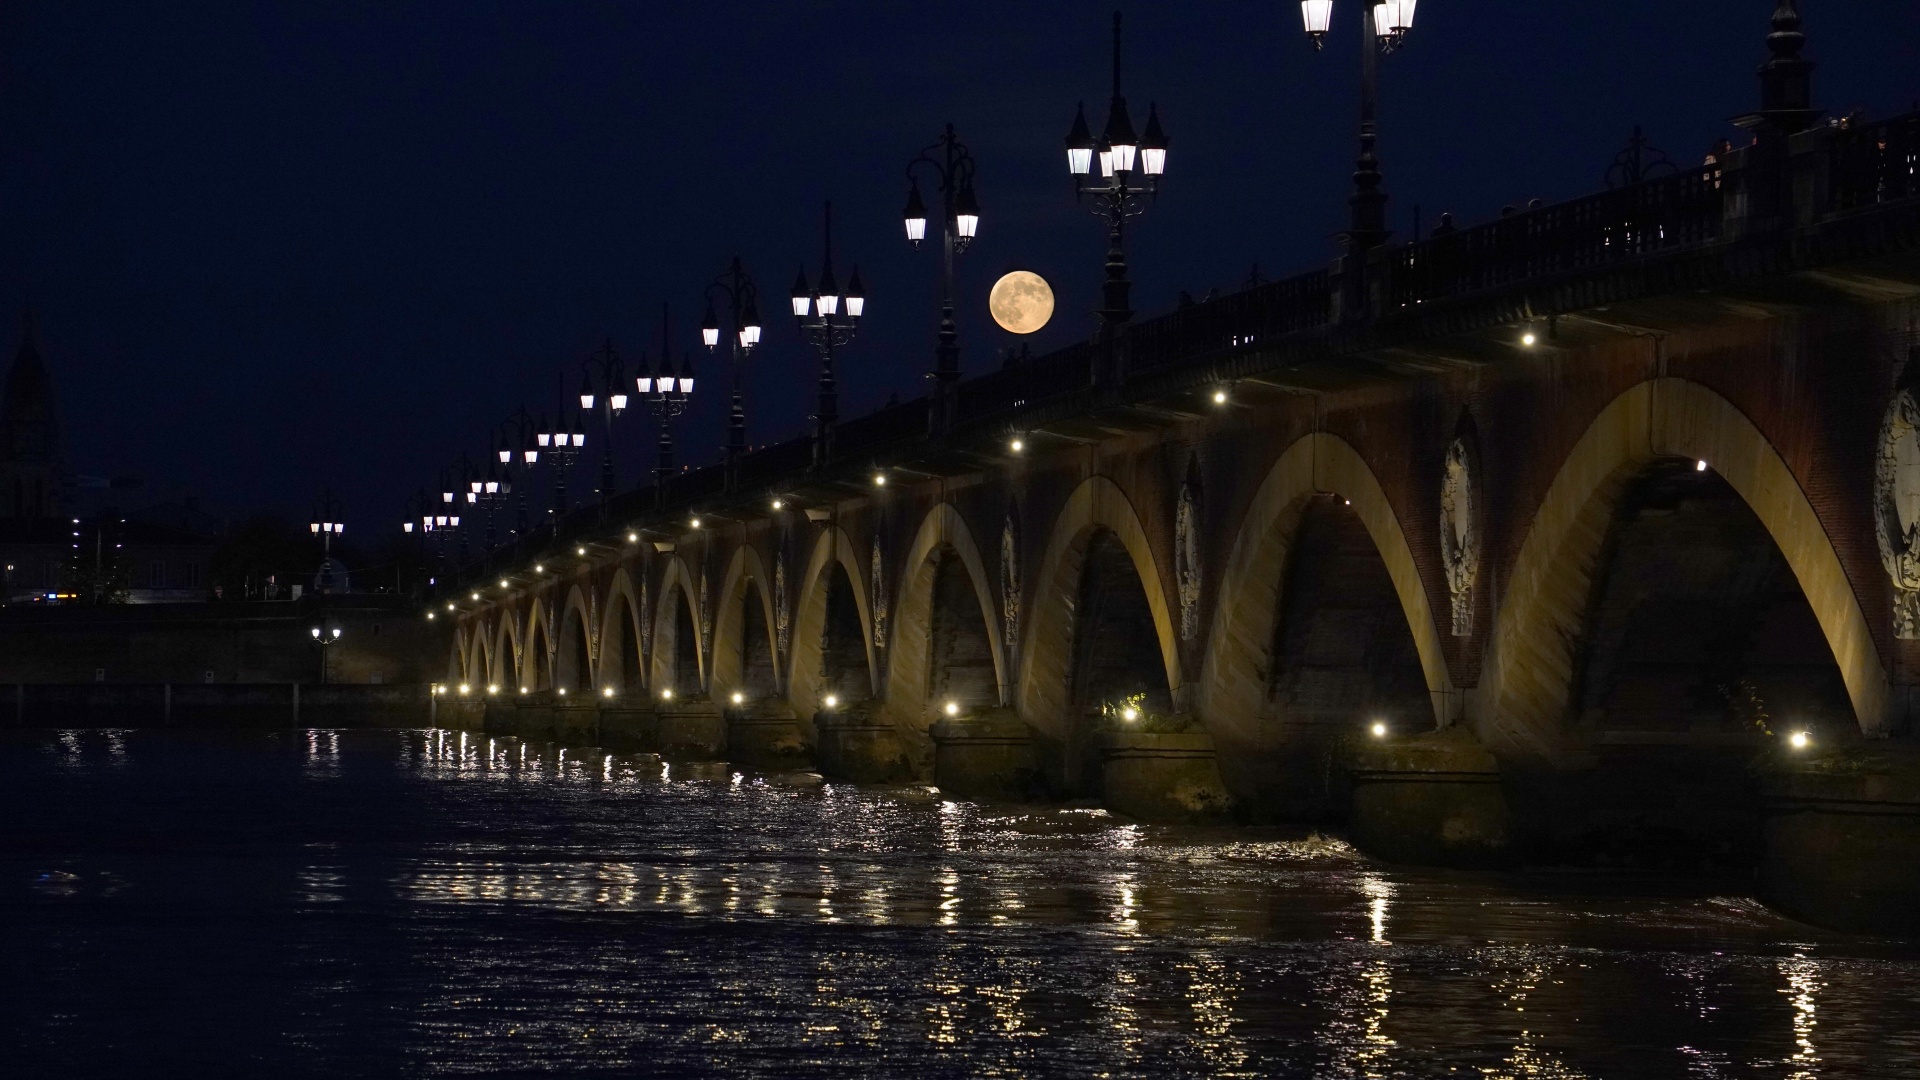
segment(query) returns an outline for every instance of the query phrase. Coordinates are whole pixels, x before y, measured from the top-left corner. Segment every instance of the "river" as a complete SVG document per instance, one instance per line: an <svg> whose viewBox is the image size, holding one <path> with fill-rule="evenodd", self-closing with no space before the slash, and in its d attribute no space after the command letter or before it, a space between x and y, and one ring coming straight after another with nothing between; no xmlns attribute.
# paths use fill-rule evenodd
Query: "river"
<svg viewBox="0 0 1920 1080"><path fill-rule="evenodd" d="M176 732L92 729L6 733L0 742L0 895L8 942L0 1008L7 1076L437 1076L485 1073L699 1076L1912 1077L1920 1074L1920 949L1817 931L1777 916L1742 894L1742 883L1581 874L1456 874L1380 866L1336 841L1264 830L1137 827L1091 807L993 807L945 800L929 788L863 789L443 731Z"/></svg>

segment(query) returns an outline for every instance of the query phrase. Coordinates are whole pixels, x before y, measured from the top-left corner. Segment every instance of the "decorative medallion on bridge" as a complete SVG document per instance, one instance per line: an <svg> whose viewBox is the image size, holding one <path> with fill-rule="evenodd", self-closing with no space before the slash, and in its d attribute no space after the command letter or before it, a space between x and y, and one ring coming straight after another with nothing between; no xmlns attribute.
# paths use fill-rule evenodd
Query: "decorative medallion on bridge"
<svg viewBox="0 0 1920 1080"><path fill-rule="evenodd" d="M1893 622L1897 639L1920 639L1920 409L1910 391L1900 390L1889 405L1880 430L1875 471L1873 504L1876 537L1881 558L1894 589Z"/></svg>
<svg viewBox="0 0 1920 1080"><path fill-rule="evenodd" d="M870 605L873 627L873 644L878 649L886 649L888 616L884 578L884 560L880 540L876 537L872 547L870 565Z"/></svg>
<svg viewBox="0 0 1920 1080"><path fill-rule="evenodd" d="M1202 565L1198 532L1198 510L1199 488L1197 476L1190 465L1189 477L1180 490L1175 519L1175 549L1182 639L1191 642L1198 635L1202 578Z"/></svg>
<svg viewBox="0 0 1920 1080"><path fill-rule="evenodd" d="M1000 548L1004 645L1010 661L1018 643L1021 617L1021 594L1016 525L1011 512L1004 525Z"/></svg>
<svg viewBox="0 0 1920 1080"><path fill-rule="evenodd" d="M773 590L776 642L779 651L783 656L788 652L790 636L790 616L785 555L784 550L776 550L775 560Z"/></svg>
<svg viewBox="0 0 1920 1080"><path fill-rule="evenodd" d="M1474 454L1469 438L1463 434L1451 444L1446 454L1441 497L1441 552L1451 601L1452 633L1458 637L1471 637L1473 630L1473 592L1478 573L1480 556L1480 533L1473 500Z"/></svg>

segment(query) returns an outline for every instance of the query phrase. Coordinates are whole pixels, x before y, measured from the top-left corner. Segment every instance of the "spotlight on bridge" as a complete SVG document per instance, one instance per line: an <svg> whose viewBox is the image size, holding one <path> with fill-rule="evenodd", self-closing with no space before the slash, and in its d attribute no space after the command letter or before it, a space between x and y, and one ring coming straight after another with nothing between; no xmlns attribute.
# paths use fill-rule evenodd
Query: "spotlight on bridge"
<svg viewBox="0 0 1920 1080"><path fill-rule="evenodd" d="M455 603L449 602L446 606L447 611L451 612L455 610Z"/></svg>
<svg viewBox="0 0 1920 1080"><path fill-rule="evenodd" d="M1228 401L1228 393L1223 389L1214 391L1212 396L1212 400L1215 405L1225 405Z"/></svg>
<svg viewBox="0 0 1920 1080"><path fill-rule="evenodd" d="M499 685L488 685L487 694L497 696L500 690Z"/></svg>
<svg viewBox="0 0 1920 1080"><path fill-rule="evenodd" d="M639 539L637 533L630 532L627 536L627 541L630 543L637 543Z"/></svg>
<svg viewBox="0 0 1920 1080"><path fill-rule="evenodd" d="M1530 330L1524 331L1520 339L1522 345L1529 348L1536 345L1538 338L1534 331Z"/></svg>
<svg viewBox="0 0 1920 1080"><path fill-rule="evenodd" d="M584 546L576 547L576 555L584 557L587 553Z"/></svg>
<svg viewBox="0 0 1920 1080"><path fill-rule="evenodd" d="M478 592L474 592L470 594L472 600L478 601L482 598Z"/></svg>
<svg viewBox="0 0 1920 1080"><path fill-rule="evenodd" d="M1133 707L1127 707L1122 710L1121 715L1122 720L1129 723L1137 721L1140 715L1139 710Z"/></svg>
<svg viewBox="0 0 1920 1080"><path fill-rule="evenodd" d="M501 579L500 584L501 589L506 589L510 587L510 582L506 579Z"/></svg>
<svg viewBox="0 0 1920 1080"><path fill-rule="evenodd" d="M603 697L608 698L613 698L615 695L615 689L609 686L603 689Z"/></svg>
<svg viewBox="0 0 1920 1080"><path fill-rule="evenodd" d="M784 501L778 497L771 500L771 509L778 512L784 508Z"/></svg>
<svg viewBox="0 0 1920 1080"><path fill-rule="evenodd" d="M518 692L523 695L528 694L531 692L529 687L522 686Z"/></svg>
<svg viewBox="0 0 1920 1080"><path fill-rule="evenodd" d="M702 520L698 517L694 517L690 519L690 526L694 529L700 529L702 526Z"/></svg>
<svg viewBox="0 0 1920 1080"><path fill-rule="evenodd" d="M944 707L946 715L950 717L957 717L960 712L960 707L958 703L953 701L948 701Z"/></svg>
<svg viewBox="0 0 1920 1080"><path fill-rule="evenodd" d="M535 569L534 567L536 573L544 573L544 564L536 564Z"/></svg>
<svg viewBox="0 0 1920 1080"><path fill-rule="evenodd" d="M1387 725L1382 722L1376 722L1371 725L1370 730L1371 734L1376 738L1385 738L1389 732Z"/></svg>
<svg viewBox="0 0 1920 1080"><path fill-rule="evenodd" d="M430 611L426 613L426 618L428 621L432 621L436 618L436 614Z"/></svg>
<svg viewBox="0 0 1920 1080"><path fill-rule="evenodd" d="M735 706L744 704L745 696L742 692L736 691L731 696L731 701Z"/></svg>
<svg viewBox="0 0 1920 1080"><path fill-rule="evenodd" d="M674 693L671 688L663 688L660 693L661 700L672 700Z"/></svg>
<svg viewBox="0 0 1920 1080"><path fill-rule="evenodd" d="M837 708L839 701L837 695L829 694L824 698L822 703L824 707L830 709Z"/></svg>
<svg viewBox="0 0 1920 1080"><path fill-rule="evenodd" d="M876 487L884 487L887 483L887 478L885 474L876 473L873 478L873 482Z"/></svg>
<svg viewBox="0 0 1920 1080"><path fill-rule="evenodd" d="M1796 750L1805 750L1812 744L1812 738L1809 732L1802 730L1791 734L1788 741L1791 747Z"/></svg>
<svg viewBox="0 0 1920 1080"><path fill-rule="evenodd" d="M1010 451L1017 454L1024 451L1025 445L1023 440L1017 437L1010 440L1009 445Z"/></svg>
<svg viewBox="0 0 1920 1080"><path fill-rule="evenodd" d="M563 697L567 695L567 689L563 687L556 690L557 695Z"/></svg>
<svg viewBox="0 0 1920 1080"><path fill-rule="evenodd" d="M463 683L458 688L458 693L463 696L469 694L471 685Z"/></svg>
<svg viewBox="0 0 1920 1080"><path fill-rule="evenodd" d="M1708 468L1708 463L1703 460L1696 460L1696 472L1705 472Z"/></svg>

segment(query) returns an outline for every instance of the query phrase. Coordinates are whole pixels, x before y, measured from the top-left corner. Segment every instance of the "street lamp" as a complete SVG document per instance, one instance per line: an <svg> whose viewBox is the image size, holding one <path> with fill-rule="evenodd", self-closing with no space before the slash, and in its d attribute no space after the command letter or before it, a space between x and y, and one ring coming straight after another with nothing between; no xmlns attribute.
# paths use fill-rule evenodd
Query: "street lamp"
<svg viewBox="0 0 1920 1080"><path fill-rule="evenodd" d="M564 380L562 376L562 390L557 398L553 426L549 429L543 416L535 436L536 448L544 452L554 468L553 478L554 512L556 524L569 511L567 479L568 469L583 451L586 439L581 414L576 410L571 413L572 419L569 423L569 410L565 407Z"/></svg>
<svg viewBox="0 0 1920 1080"><path fill-rule="evenodd" d="M523 405L502 423L495 452L501 466L504 481L510 489L515 466L522 466L530 474L532 467L539 461L540 451L537 444L538 424ZM523 479L520 487L516 519L516 536L524 537L529 531L527 496L527 485Z"/></svg>
<svg viewBox="0 0 1920 1080"><path fill-rule="evenodd" d="M603 501L612 497L615 485L612 430L613 421L625 411L628 402L623 365L608 338L600 350L591 354L583 363L583 379L579 396L582 414L594 411L597 405L604 418L606 433L602 454L600 496Z"/></svg>
<svg viewBox="0 0 1920 1080"><path fill-rule="evenodd" d="M323 615L322 624L310 627L310 635L319 650L319 683L323 685L328 683L328 649L342 638L342 630L338 625L327 626Z"/></svg>
<svg viewBox="0 0 1920 1080"><path fill-rule="evenodd" d="M903 215L908 241L917 249L926 235L928 219L914 170L924 167L931 170L941 196L943 212L942 306L935 366L935 393L942 396L960 374L954 295L954 256L963 252L977 234L980 214L974 191L975 162L968 148L958 140L953 124L949 123L939 140L922 151L906 165L910 191Z"/></svg>
<svg viewBox="0 0 1920 1080"><path fill-rule="evenodd" d="M1106 126L1097 141L1091 133L1082 102L1066 141L1069 172L1074 176L1076 201L1089 202L1091 211L1107 220L1109 236L1102 309L1097 313L1110 331L1132 318L1125 248L1125 219L1145 213L1147 199L1156 198L1166 164L1167 140L1157 116L1157 104L1151 104L1145 133L1136 135L1121 88L1121 14L1116 11L1113 22L1113 90ZM1097 159L1100 177L1097 183L1089 179Z"/></svg>
<svg viewBox="0 0 1920 1080"><path fill-rule="evenodd" d="M671 356L670 312L668 304L662 303L661 354L658 368L649 373L644 353L635 385L659 424L658 456L655 471L655 496L657 505L664 506L666 501L666 486L673 470L673 450L672 421L685 411L694 388L695 377L691 356L684 356L680 370L676 373Z"/></svg>
<svg viewBox="0 0 1920 1080"><path fill-rule="evenodd" d="M1345 237L1349 256L1356 256L1385 241L1389 234L1385 222L1386 195L1379 190L1382 180L1375 148L1377 140L1378 54L1401 48L1411 30L1417 0L1364 0L1367 9L1360 20L1363 41L1361 90L1360 149L1354 174L1355 191L1349 198L1351 222ZM1316 49L1322 48L1331 23L1333 0L1302 0L1302 15L1306 32ZM1358 258L1348 268L1350 276L1359 274ZM1357 277L1349 276L1349 288L1357 288Z"/></svg>
<svg viewBox="0 0 1920 1080"><path fill-rule="evenodd" d="M743 394L745 365L761 338L763 329L757 301L757 287L736 255L727 268L705 290L707 306L702 326L702 339L710 354L716 350L722 333L722 327L715 305L716 298L722 300L729 317L731 330L728 335L731 360L731 399L726 457L727 486L730 491L735 485L738 458L746 451L746 425Z"/></svg>
<svg viewBox="0 0 1920 1080"><path fill-rule="evenodd" d="M471 470L468 474L468 503L486 511L485 545L489 553L496 548L496 511L498 506L512 490L511 477L502 478L493 458L500 448L497 434L490 440L490 450L485 471Z"/></svg>
<svg viewBox="0 0 1920 1080"><path fill-rule="evenodd" d="M341 504L329 487L323 491L310 524L310 533L323 539L323 558L318 577L318 587L321 592L330 588L332 579L331 540L344 533L344 524L341 520L344 513Z"/></svg>
<svg viewBox="0 0 1920 1080"><path fill-rule="evenodd" d="M837 388L833 365L834 349L851 341L864 314L865 297L857 266L843 294L832 270L832 226L831 203L826 202L824 216L824 252L821 272L816 285L810 285L803 267L797 277L791 295L792 310L799 330L820 352L822 357L813 449L815 467L823 467L831 457L833 428L837 422Z"/></svg>
<svg viewBox="0 0 1920 1080"><path fill-rule="evenodd" d="M467 494L464 489L466 472L463 455L463 464L450 466L439 473L442 501L433 523L434 531L451 530L460 536L459 563L464 566L468 557L466 533L460 529L462 507L466 506ZM440 540L440 555L443 562L446 554L446 538L443 531Z"/></svg>

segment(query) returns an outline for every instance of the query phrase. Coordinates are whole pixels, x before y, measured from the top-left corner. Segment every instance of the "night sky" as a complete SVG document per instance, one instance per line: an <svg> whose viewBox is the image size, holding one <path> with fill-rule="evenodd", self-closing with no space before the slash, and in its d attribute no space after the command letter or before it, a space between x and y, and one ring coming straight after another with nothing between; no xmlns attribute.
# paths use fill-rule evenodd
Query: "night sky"
<svg viewBox="0 0 1920 1080"><path fill-rule="evenodd" d="M933 250L910 251L900 229L904 163L951 119L979 158L982 238L961 260L961 333L968 373L981 372L1011 339L985 315L985 287L1006 269L1030 268L1054 282L1060 310L1030 345L1039 353L1090 333L1105 240L1098 222L1073 204L1061 141L1082 98L1097 132L1106 112L1111 5L1016 2L450 2L164 3L13 0L0 6L0 302L10 360L16 311L31 303L61 399L72 466L83 475L135 473L236 509L276 508L304 517L323 484L340 490L358 534L397 527L403 499L520 405L551 411L559 372L574 391L583 356L609 334L624 353L657 349L661 301L675 305L677 348L696 346L701 288L738 252L759 277L769 329L751 377L750 438L766 443L798 432L808 411L815 358L780 311L798 265L818 269L821 201L835 200L840 274L860 263L870 318L842 359L843 418L919 391L932 358L938 266ZM1770 0L1654 0L1553 4L1530 0L1425 0L1408 48L1385 61L1381 151L1395 230L1450 210L1466 225L1533 197L1554 201L1592 192L1636 122L1678 161L1692 164L1756 99ZM1234 289L1256 261L1268 276L1289 276L1326 260L1346 216L1358 82L1357 2L1338 0L1329 48L1317 55L1302 35L1297 2L1128 3L1127 92L1137 124L1156 100L1172 140L1166 192L1136 230L1134 304L1144 317L1171 308L1180 290ZM1920 87L1920 5L1911 0L1805 3L1817 105L1878 116L1906 110ZM723 438L724 392L712 377L680 429L684 461L711 461ZM630 411L618 439L623 487L651 464L652 420Z"/></svg>

